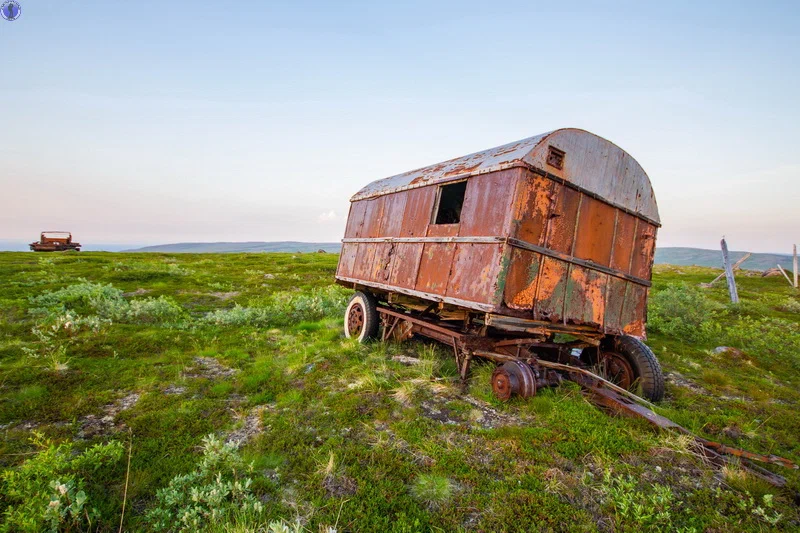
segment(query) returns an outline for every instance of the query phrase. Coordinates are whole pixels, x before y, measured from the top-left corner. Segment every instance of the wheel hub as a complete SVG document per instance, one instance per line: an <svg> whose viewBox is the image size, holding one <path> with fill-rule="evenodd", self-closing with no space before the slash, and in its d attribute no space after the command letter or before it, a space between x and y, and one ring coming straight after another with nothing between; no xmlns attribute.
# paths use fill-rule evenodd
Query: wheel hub
<svg viewBox="0 0 800 533"><path fill-rule="evenodd" d="M621 354L614 352L602 352L601 357L602 365L605 376L608 380L624 389L629 389L634 383L636 378L633 368L627 358Z"/></svg>
<svg viewBox="0 0 800 533"><path fill-rule="evenodd" d="M493 373L491 380L493 392L498 399L505 401L509 399L513 395L518 395L525 398L536 395L536 386L535 377L532 370L529 365L518 361L511 361L497 367Z"/></svg>
<svg viewBox="0 0 800 533"><path fill-rule="evenodd" d="M354 336L359 336L364 328L365 320L365 313L363 307L360 303L354 303L351 307L347 319L347 324L349 333Z"/></svg>

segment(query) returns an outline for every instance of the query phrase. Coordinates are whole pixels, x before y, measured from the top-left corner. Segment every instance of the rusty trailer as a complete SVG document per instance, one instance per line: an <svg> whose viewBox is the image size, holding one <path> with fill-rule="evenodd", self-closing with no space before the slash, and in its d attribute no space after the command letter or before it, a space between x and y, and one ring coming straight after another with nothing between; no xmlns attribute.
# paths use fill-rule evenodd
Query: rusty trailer
<svg viewBox="0 0 800 533"><path fill-rule="evenodd" d="M580 129L561 129L370 183L353 197L336 275L337 282L359 290L358 301L349 307L345 332L363 338L374 335L378 314L386 325L383 332L399 339L417 333L452 345L465 376L471 357L529 359L534 356L570 364L578 352L584 364L603 365L607 375L626 388L638 384L647 398L658 401L663 394L663 379L657 359L641 340L645 338L646 308L659 216L650 180L640 165L628 154L609 141ZM496 394L525 393L515 383L530 381L513 368L511 373L500 370L494 382ZM568 335L570 342L556 342Z"/></svg>
<svg viewBox="0 0 800 533"><path fill-rule="evenodd" d="M541 388L560 384L565 378L580 384L598 405L643 418L660 427L686 433L690 432L650 410L647 401L659 401L664 395L664 379L658 359L646 345L647 302L660 215L648 175L630 155L607 140L583 130L568 127L370 183L352 197L335 281L356 291L345 310L344 333L363 342L371 338L403 340L417 334L451 346L463 380L476 357L497 363L491 379L494 394L503 401L514 395L531 397ZM738 460L753 473L779 486L786 480L749 462L755 460L797 468L785 459L749 453L693 436L699 450L716 465Z"/></svg>
<svg viewBox="0 0 800 533"><path fill-rule="evenodd" d="M43 231L40 236L40 241L31 243L29 246L32 251L40 252L63 251L80 251L81 244L73 241L71 232L62 231Z"/></svg>

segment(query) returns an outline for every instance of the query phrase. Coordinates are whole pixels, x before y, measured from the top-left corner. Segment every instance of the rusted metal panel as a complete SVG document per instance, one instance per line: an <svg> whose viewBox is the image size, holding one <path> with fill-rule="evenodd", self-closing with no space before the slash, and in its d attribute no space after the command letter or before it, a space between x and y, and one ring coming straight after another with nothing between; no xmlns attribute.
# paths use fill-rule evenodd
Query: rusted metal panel
<svg viewBox="0 0 800 533"><path fill-rule="evenodd" d="M494 244L457 243L453 261L452 268L446 294L448 296L466 300L500 304L492 298L497 292L503 249L503 245Z"/></svg>
<svg viewBox="0 0 800 533"><path fill-rule="evenodd" d="M365 280L372 280L372 265L376 248L376 243L359 243L353 270L353 277Z"/></svg>
<svg viewBox="0 0 800 533"><path fill-rule="evenodd" d="M347 243L343 244L338 266L336 274L347 277L351 277L355 275L354 270L354 265L359 244L355 243Z"/></svg>
<svg viewBox="0 0 800 533"><path fill-rule="evenodd" d="M572 254L572 247L578 212L581 200L581 193L575 190L556 183L554 203L549 216L546 247L565 254Z"/></svg>
<svg viewBox="0 0 800 533"><path fill-rule="evenodd" d="M534 252L518 248L514 248L511 252L507 275L505 279L504 299L505 305L512 309L533 311L537 291L539 271L542 261L542 255Z"/></svg>
<svg viewBox="0 0 800 533"><path fill-rule="evenodd" d="M384 216L382 216L379 234L382 237L399 237L401 234L401 230L403 222L403 215L408 195L407 191L384 196L384 204L383 208Z"/></svg>
<svg viewBox="0 0 800 533"><path fill-rule="evenodd" d="M604 329L611 331L622 331L624 326L622 313L627 290L627 286L630 282L613 276L609 276L607 290L605 298L605 308Z"/></svg>
<svg viewBox="0 0 800 533"><path fill-rule="evenodd" d="M390 284L396 286L408 289L414 289L424 245L425 244L421 243L397 243L396 249L392 263L392 271L390 277Z"/></svg>
<svg viewBox="0 0 800 533"><path fill-rule="evenodd" d="M446 293L454 254L456 245L453 243L425 243L422 255L415 289L421 291L444 296Z"/></svg>
<svg viewBox="0 0 800 533"><path fill-rule="evenodd" d="M617 210L617 216L612 255L610 266L623 272L630 274L630 270L631 254L633 250L635 230L636 229L637 219L631 215Z"/></svg>
<svg viewBox="0 0 800 533"><path fill-rule="evenodd" d="M585 191L593 196L603 198L609 203L645 218L660 225L657 206L649 179L639 164L628 154L612 143L598 136L582 130L571 128L564 128L394 176L370 183L351 198L352 202L405 190L433 185L513 168L533 168L552 174L567 181L574 187ZM564 152L557 166L552 157L554 150Z"/></svg>
<svg viewBox="0 0 800 533"><path fill-rule="evenodd" d="M627 334L639 337L645 337L646 308L647 288L633 283L628 283L626 294L623 305L622 317L623 331Z"/></svg>
<svg viewBox="0 0 800 533"><path fill-rule="evenodd" d="M482 236L501 235L507 232L507 227L512 211L509 207L513 202L513 197L516 187L516 183L521 171L514 169L474 177L468 180L467 188L461 213L460 229L458 235L463 236Z"/></svg>
<svg viewBox="0 0 800 533"><path fill-rule="evenodd" d="M584 325L602 327L605 313L605 292L608 275L594 270L576 265L571 265L570 273L566 287L564 316L566 322Z"/></svg>
<svg viewBox="0 0 800 533"><path fill-rule="evenodd" d="M375 243L375 251L372 266L372 271L370 280L382 283L387 283L390 279L392 268L392 264L396 251L396 244L391 242L386 242L382 243Z"/></svg>
<svg viewBox="0 0 800 533"><path fill-rule="evenodd" d="M425 188L412 190L406 192L407 198L403 214L403 221L401 231L401 237L418 237L426 235L427 228L431 220L433 206L435 199L436 191L436 187L429 187Z"/></svg>
<svg viewBox="0 0 800 533"><path fill-rule="evenodd" d="M615 215L616 209L609 205L591 197L586 196L582 199L578 222L578 226L573 254L576 257L590 261L605 266L609 266L612 248L612 243L614 235Z"/></svg>
<svg viewBox="0 0 800 533"><path fill-rule="evenodd" d="M345 238L356 238L364 236L362 229L364 221L364 215L366 211L368 200L362 200L364 201L352 202L351 205L345 231Z"/></svg>
<svg viewBox="0 0 800 533"><path fill-rule="evenodd" d="M568 263L557 259L545 257L542 261L534 309L534 315L536 319L554 322L560 322L562 318L568 273Z"/></svg>
<svg viewBox="0 0 800 533"><path fill-rule="evenodd" d="M512 234L523 241L540 246L544 245L547 223L554 194L553 188L557 185L553 180L543 176L528 173L525 177L520 179L518 186L516 204L516 212Z"/></svg>
<svg viewBox="0 0 800 533"><path fill-rule="evenodd" d="M453 237L458 236L459 232L459 224L432 224L428 226L427 233L427 237Z"/></svg>
<svg viewBox="0 0 800 533"><path fill-rule="evenodd" d="M631 273L635 276L650 280L655 245L656 227L643 221L639 221L637 229L631 266Z"/></svg>
<svg viewBox="0 0 800 533"><path fill-rule="evenodd" d="M381 223L383 216L383 210L385 197L378 197L367 202L362 233L361 237L371 238L380 236Z"/></svg>

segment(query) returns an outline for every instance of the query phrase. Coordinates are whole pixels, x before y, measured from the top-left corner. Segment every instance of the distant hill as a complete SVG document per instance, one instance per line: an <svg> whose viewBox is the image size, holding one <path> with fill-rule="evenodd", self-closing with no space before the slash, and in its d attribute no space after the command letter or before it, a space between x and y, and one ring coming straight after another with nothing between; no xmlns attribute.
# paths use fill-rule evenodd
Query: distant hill
<svg viewBox="0 0 800 533"><path fill-rule="evenodd" d="M686 266L691 265L722 268L722 259L721 250L711 250L683 247L665 247L656 249L655 258L655 264L668 264ZM754 253L741 265L741 269L758 270L764 270L775 267L778 263L785 269L792 269L792 259L790 255L763 253ZM736 251L731 251L730 256L733 263L744 256L746 252Z"/></svg>
<svg viewBox="0 0 800 533"><path fill-rule="evenodd" d="M279 242L226 242L204 243L180 243L148 246L135 249L123 250L123 252L151 252L174 253L231 253L254 252L316 252L320 250L331 253L340 253L341 243L321 243L286 241Z"/></svg>
<svg viewBox="0 0 800 533"><path fill-rule="evenodd" d="M226 242L204 243L179 243L149 246L135 249L121 250L125 252L197 253L232 253L255 252L316 252L321 249L330 253L340 253L341 243L318 243L291 241L280 242ZM654 263L684 266L691 265L722 268L721 251L684 247L663 247L656 250ZM742 265L743 269L762 270L775 267L779 263L785 268L791 269L792 259L789 255L762 253L754 253ZM745 252L731 250L730 255L734 262L743 256Z"/></svg>

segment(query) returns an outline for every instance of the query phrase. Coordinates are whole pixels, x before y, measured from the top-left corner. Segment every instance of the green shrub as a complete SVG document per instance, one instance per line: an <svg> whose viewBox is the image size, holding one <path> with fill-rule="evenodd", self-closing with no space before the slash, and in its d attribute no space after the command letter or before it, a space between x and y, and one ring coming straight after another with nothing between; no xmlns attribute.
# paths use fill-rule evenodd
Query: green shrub
<svg viewBox="0 0 800 533"><path fill-rule="evenodd" d="M114 263L113 268L106 267L114 272L114 279L121 281L151 281L178 276L186 276L192 274L191 270L183 268L176 264L172 263L161 263L135 261Z"/></svg>
<svg viewBox="0 0 800 533"><path fill-rule="evenodd" d="M163 296L157 298L150 298L131 301L123 319L128 322L148 324L157 323L165 324L172 323L176 323L185 318L185 311L180 305L171 298Z"/></svg>
<svg viewBox="0 0 800 533"><path fill-rule="evenodd" d="M348 291L338 286L323 287L314 289L309 294L281 293L276 294L266 305L258 307L244 307L237 305L230 309L219 309L209 313L204 318L205 322L218 325L270 327L293 324L304 321L313 321L328 317L338 317L345 309L348 295Z"/></svg>
<svg viewBox="0 0 800 533"><path fill-rule="evenodd" d="M123 447L119 441L95 445L82 453L75 454L72 442L56 445L35 431L32 443L39 449L37 454L15 469L9 469L2 472L2 501L6 506L3 512L4 519L0 531L23 531L30 532L76 530L89 530L100 513L91 505L94 496L87 487L89 478L98 476L99 472L114 465L122 457Z"/></svg>
<svg viewBox="0 0 800 533"><path fill-rule="evenodd" d="M84 315L97 314L104 318L114 318L121 308L127 305L121 290L115 288L109 284L92 283L81 279L79 283L58 290L46 292L42 295L30 298L31 305L36 306L30 311L34 314L45 315L49 313L62 311L72 311Z"/></svg>
<svg viewBox="0 0 800 533"><path fill-rule="evenodd" d="M800 314L800 300L790 297L788 297L779 304L778 309L781 311Z"/></svg>
<svg viewBox="0 0 800 533"><path fill-rule="evenodd" d="M203 457L197 469L187 474L174 477L166 488L157 490L155 507L148 511L147 520L156 531L197 531L210 524L226 521L237 512L249 515L260 514L263 510L262 504L254 495L251 488L252 480L241 476L252 467L245 464L234 446L225 443L212 434L203 439Z"/></svg>
<svg viewBox="0 0 800 533"><path fill-rule="evenodd" d="M50 291L29 300L35 307L30 310L31 314L45 317L45 320L53 320L60 315L67 314L75 324L98 324L111 320L128 323L153 324L176 324L185 319L186 314L182 307L171 298L165 296L135 300L128 302L121 291L109 284L99 284L84 281L56 291Z"/></svg>
<svg viewBox="0 0 800 533"><path fill-rule="evenodd" d="M423 474L418 476L412 485L411 490L412 496L416 499L426 504L430 507L436 507L447 502L451 499L453 492L453 483L446 477L430 474Z"/></svg>
<svg viewBox="0 0 800 533"><path fill-rule="evenodd" d="M605 504L610 507L615 516L615 531L651 531L655 532L696 531L691 525L680 527L675 522L675 508L681 504L677 499L669 486L657 484L652 484L648 490L642 490L632 476L613 476L607 469L599 489L604 496Z"/></svg>
<svg viewBox="0 0 800 533"><path fill-rule="evenodd" d="M722 307L710 300L698 289L684 283L669 285L664 289L653 294L650 300L648 311L648 326L651 330L659 332L669 336L688 341L698 341L703 339L707 333L704 326L712 320L715 311Z"/></svg>
<svg viewBox="0 0 800 533"><path fill-rule="evenodd" d="M725 344L741 349L753 358L766 365L787 365L795 370L800 370L800 323L782 319L765 317L756 319L751 317L739 317L729 326L721 328L721 337Z"/></svg>

